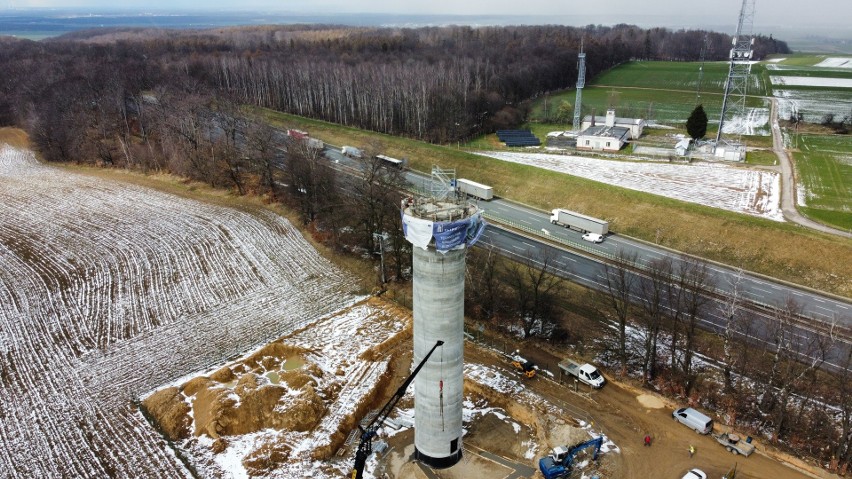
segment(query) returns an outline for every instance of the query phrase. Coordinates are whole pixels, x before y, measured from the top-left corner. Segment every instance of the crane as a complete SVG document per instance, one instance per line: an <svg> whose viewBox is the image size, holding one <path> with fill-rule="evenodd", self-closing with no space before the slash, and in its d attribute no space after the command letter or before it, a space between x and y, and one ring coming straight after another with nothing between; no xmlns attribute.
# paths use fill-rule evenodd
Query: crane
<svg viewBox="0 0 852 479"><path fill-rule="evenodd" d="M361 432L359 445L356 452L355 459L354 468L352 472L352 479L362 479L365 465L368 458L372 452L372 440L386 418L404 394L407 388L432 354L438 347L443 345L444 341L438 340L400 387L372 421L365 427L359 426Z"/></svg>

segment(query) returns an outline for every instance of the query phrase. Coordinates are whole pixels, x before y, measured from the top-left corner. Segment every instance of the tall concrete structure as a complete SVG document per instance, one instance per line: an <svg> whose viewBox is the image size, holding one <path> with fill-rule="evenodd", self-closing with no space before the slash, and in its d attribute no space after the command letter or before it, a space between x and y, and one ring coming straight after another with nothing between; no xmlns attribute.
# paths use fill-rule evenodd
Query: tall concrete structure
<svg viewBox="0 0 852 479"><path fill-rule="evenodd" d="M436 350L415 379L415 457L431 467L442 468L449 467L460 461L462 454L464 285L466 249L478 239L485 225L477 206L457 198L453 187L434 190L444 192L445 197L407 198L402 203L403 225L406 239L413 244L413 258L414 364L419 363L439 339L445 343ZM445 179L447 170L439 170ZM433 169L433 183L437 177Z"/></svg>

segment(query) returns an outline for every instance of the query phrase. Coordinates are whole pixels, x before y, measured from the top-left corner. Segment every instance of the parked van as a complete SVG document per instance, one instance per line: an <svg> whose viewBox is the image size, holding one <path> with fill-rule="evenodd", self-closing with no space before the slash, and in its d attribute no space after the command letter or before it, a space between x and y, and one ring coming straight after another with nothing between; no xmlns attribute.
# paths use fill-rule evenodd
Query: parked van
<svg viewBox="0 0 852 479"><path fill-rule="evenodd" d="M692 408L681 408L676 410L672 414L673 418L683 424L701 434L708 434L712 431L713 427L712 419L700 412Z"/></svg>

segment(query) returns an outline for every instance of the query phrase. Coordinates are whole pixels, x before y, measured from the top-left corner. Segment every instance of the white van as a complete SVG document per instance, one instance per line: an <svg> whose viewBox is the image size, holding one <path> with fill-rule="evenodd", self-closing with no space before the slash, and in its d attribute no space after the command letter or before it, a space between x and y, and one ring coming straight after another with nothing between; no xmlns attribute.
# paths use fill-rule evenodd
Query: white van
<svg viewBox="0 0 852 479"><path fill-rule="evenodd" d="M708 434L712 431L713 427L712 419L700 412L692 408L681 408L676 410L672 414L673 418L683 424L701 434Z"/></svg>

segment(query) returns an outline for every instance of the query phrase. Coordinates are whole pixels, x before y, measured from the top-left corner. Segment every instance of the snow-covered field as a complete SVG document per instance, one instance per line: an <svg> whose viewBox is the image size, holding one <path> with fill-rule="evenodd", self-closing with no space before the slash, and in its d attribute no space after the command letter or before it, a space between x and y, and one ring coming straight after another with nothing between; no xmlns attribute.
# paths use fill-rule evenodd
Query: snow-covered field
<svg viewBox="0 0 852 479"><path fill-rule="evenodd" d="M852 111L852 90L848 93L835 91L830 92L807 90L782 89L773 91L774 96L778 99L778 119L788 119L796 113L802 113L804 120L808 122L821 122L825 114L834 113L838 119Z"/></svg>
<svg viewBox="0 0 852 479"><path fill-rule="evenodd" d="M768 108L747 108L746 117L738 115L726 120L723 129L723 133L735 135L747 135L770 136L771 132L769 127L770 111Z"/></svg>
<svg viewBox="0 0 852 479"><path fill-rule="evenodd" d="M494 152L480 152L480 154L505 161L533 166L589 179L617 186L723 209L758 216L777 221L784 221L780 208L780 177L777 173L729 166L720 164L675 165L669 164L602 160L584 157L534 153Z"/></svg>
<svg viewBox="0 0 852 479"><path fill-rule="evenodd" d="M815 77L789 76L778 76L773 75L769 78L773 85L801 86L834 88L852 88L852 78L837 78Z"/></svg>
<svg viewBox="0 0 852 479"><path fill-rule="evenodd" d="M852 57L828 57L819 63L813 66L815 67L834 68L841 68L852 69Z"/></svg>
<svg viewBox="0 0 852 479"><path fill-rule="evenodd" d="M140 187L74 174L39 164L29 151L0 146L0 425L0 477L188 477L192 475L134 406L131 400L155 388L211 366L317 320L355 302L352 280L320 256L284 218L265 212L253 214L184 199Z"/></svg>

